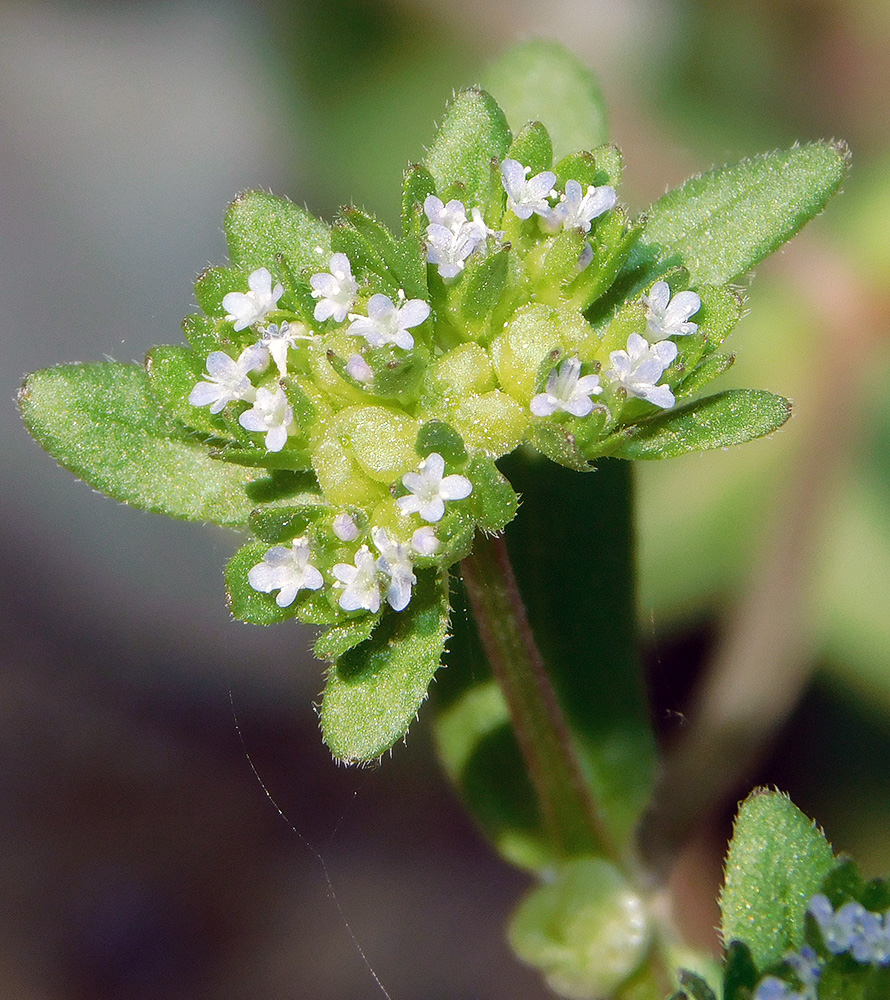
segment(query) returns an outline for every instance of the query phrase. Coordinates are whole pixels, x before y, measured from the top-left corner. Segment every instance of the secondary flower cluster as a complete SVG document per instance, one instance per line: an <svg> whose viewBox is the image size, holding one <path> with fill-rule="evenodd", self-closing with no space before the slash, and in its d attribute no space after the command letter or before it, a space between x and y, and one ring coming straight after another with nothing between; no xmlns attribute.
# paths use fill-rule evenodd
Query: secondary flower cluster
<svg viewBox="0 0 890 1000"><path fill-rule="evenodd" d="M247 290L226 290L213 313L221 347L206 355L206 373L190 388L188 402L248 434L219 455L237 461L230 448L253 449L250 463L313 471L334 519L326 537L302 532L285 544L272 545L246 575L253 591L274 595L278 608L290 608L301 594L322 591L341 612L378 612L384 600L396 612L410 604L417 559L442 567L462 555L459 544L441 546L435 530L449 503L467 500L475 490L469 467L477 454L492 461L533 437L537 421L582 421L599 413L604 434L616 426L626 401L636 398L663 410L675 406L675 395L663 378L678 356L677 339L699 332L694 317L703 303L696 291L672 292L667 280L658 280L635 299L633 324L617 341L593 333L567 289L606 250L594 231L617 205L615 188L566 179L558 191L555 171L533 172L508 156L498 164L501 210L425 193L417 206L423 265L441 281L405 281L374 264L351 244L314 248L315 267L289 277L272 258L247 273ZM500 296L487 304L488 325L462 330L461 319L473 276L489 264L500 276ZM434 423L446 427L457 447L419 448L419 432ZM540 262L553 248L566 246L569 266L554 278ZM397 270L406 252L395 243L382 259ZM377 224L360 246L373 250L381 238ZM516 264L497 272L494 263L512 253ZM267 457L264 461L249 436L260 434ZM225 278L237 287L238 271ZM358 522L344 508L360 512Z"/></svg>
<svg viewBox="0 0 890 1000"><path fill-rule="evenodd" d="M847 901L835 912L829 899L824 894L817 894L810 899L807 912L814 918L820 930L825 948L831 956L848 955L860 965L890 965L890 909L883 913L872 912L856 901ZM813 948L805 946L797 953L788 953L783 960L790 968L801 985L798 989L776 975L766 975L757 985L751 1000L817 1000L819 983L825 963Z"/></svg>

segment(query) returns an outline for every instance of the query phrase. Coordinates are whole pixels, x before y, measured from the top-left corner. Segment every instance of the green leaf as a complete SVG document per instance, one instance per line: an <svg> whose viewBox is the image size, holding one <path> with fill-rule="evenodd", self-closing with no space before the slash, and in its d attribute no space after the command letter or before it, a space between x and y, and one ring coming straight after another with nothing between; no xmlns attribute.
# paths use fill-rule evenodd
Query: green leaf
<svg viewBox="0 0 890 1000"><path fill-rule="evenodd" d="M675 393L678 397L691 395L698 392L706 385L729 369L735 361L736 356L732 354L713 354L694 368L695 369L682 379L675 389Z"/></svg>
<svg viewBox="0 0 890 1000"><path fill-rule="evenodd" d="M515 517L519 502L515 492L508 480L502 475L493 461L480 454L476 454L465 473L473 484L473 491L468 502L473 512L478 527L483 531L492 533L501 531Z"/></svg>
<svg viewBox="0 0 890 1000"><path fill-rule="evenodd" d="M168 417L200 432L220 439L220 443L232 439L222 415L211 415L207 406L194 406L188 402L189 393L197 383L209 377L205 370L205 360L195 352L187 348L171 345L162 345L152 349L147 355L145 363L150 383L151 393L157 401L160 411Z"/></svg>
<svg viewBox="0 0 890 1000"><path fill-rule="evenodd" d="M326 268L330 254L330 231L326 225L292 202L261 191L247 191L238 196L231 204L226 212L224 228L232 261L248 271L264 266L274 273L276 256L280 255L294 273L298 273L304 270Z"/></svg>
<svg viewBox="0 0 890 1000"><path fill-rule="evenodd" d="M186 316L182 323L182 329L187 341L194 350L205 357L211 352L220 349L227 335L231 334L231 327L222 320L198 314Z"/></svg>
<svg viewBox="0 0 890 1000"><path fill-rule="evenodd" d="M449 196L460 197L468 209L478 206L484 211L490 200L501 192L500 179L492 165L492 160L502 160L511 141L510 131L503 113L491 96L477 89L469 89L459 93L450 104L426 156L426 165L435 181L437 190L443 201L447 201ZM459 189L460 193L452 194L452 189Z"/></svg>
<svg viewBox="0 0 890 1000"><path fill-rule="evenodd" d="M370 271L383 281L388 291L393 293L401 287L408 297L426 297L426 262L417 239L408 238L397 241L389 229L368 213L353 207L342 209L340 224L334 228L332 236L332 247L334 251L346 253L356 270Z"/></svg>
<svg viewBox="0 0 890 1000"><path fill-rule="evenodd" d="M420 456L424 458L434 452L440 454L449 465L459 464L466 461L467 455L463 440L457 431L444 421L432 420L423 424L419 431L415 445L415 449Z"/></svg>
<svg viewBox="0 0 890 1000"><path fill-rule="evenodd" d="M655 770L655 750L638 651L633 565L631 467L610 459L600 462L596 471L582 476L529 453L515 452L501 462L505 475L523 499L517 516L505 531L509 551L534 635L546 662L582 768L612 836L621 847L626 846L651 793Z"/></svg>
<svg viewBox="0 0 890 1000"><path fill-rule="evenodd" d="M531 175L535 175L543 171L550 170L553 160L553 151L552 142L545 126L539 121L528 121L515 136L507 153L508 157L516 160L525 166L530 168Z"/></svg>
<svg viewBox="0 0 890 1000"><path fill-rule="evenodd" d="M605 144L591 150L574 152L562 158L554 167L559 186L564 187L567 180L573 179L579 182L584 189L591 185L596 187L606 185L618 188L623 170L623 159L621 151L614 144Z"/></svg>
<svg viewBox="0 0 890 1000"><path fill-rule="evenodd" d="M797 233L807 221L819 214L840 186L849 167L850 155L845 144L819 142L763 155L695 177L662 197L647 210L643 234L624 270L654 277L668 265L681 265L688 270L693 287L699 283L724 284L740 277Z"/></svg>
<svg viewBox="0 0 890 1000"><path fill-rule="evenodd" d="M27 378L18 397L25 425L40 444L62 465L95 488L120 501L153 512L180 518L234 526L244 526L253 504L244 491L256 476L251 471L212 460L205 446L193 436L187 436L163 416L150 390L148 375L141 366L108 362L62 366L38 371Z"/></svg>
<svg viewBox="0 0 890 1000"><path fill-rule="evenodd" d="M489 69L483 84L499 102L510 122L517 128L530 121L539 121L545 124L552 139L554 154L559 159L571 152L593 148L607 141L608 137L605 103L594 75L573 55L557 43L543 40L532 40L515 46L502 55Z"/></svg>
<svg viewBox="0 0 890 1000"><path fill-rule="evenodd" d="M660 459L673 457L689 452L725 447L746 442L775 431L787 421L791 412L791 404L787 399L761 390L728 390L662 413L618 433L624 439L619 447L610 449L609 454L625 459Z"/></svg>
<svg viewBox="0 0 890 1000"><path fill-rule="evenodd" d="M831 848L821 831L782 794L761 789L751 794L742 805L736 820L726 860L725 883L721 896L723 941L739 940L749 947L756 966L761 970L780 961L786 951L799 949L803 942L807 903L835 864Z"/></svg>
<svg viewBox="0 0 890 1000"><path fill-rule="evenodd" d="M463 797L470 811L502 856L517 866L538 872L556 859L547 843L532 787L510 724L506 702L496 682L491 678L472 681L448 704L439 704L435 732L437 749L446 772ZM457 628L448 648L449 687L454 687L454 673L462 671L477 677L487 669L476 631L462 606L463 627Z"/></svg>
<svg viewBox="0 0 890 1000"><path fill-rule="evenodd" d="M509 247L505 247L484 256L474 254L468 262L460 288L460 305L462 314L469 324L475 324L487 317L497 305L506 282L509 260Z"/></svg>
<svg viewBox="0 0 890 1000"><path fill-rule="evenodd" d="M427 695L427 689L441 659L448 627L448 579L434 571L420 571L409 606L403 611L385 615L371 638L340 657L329 673L320 713L323 738L335 757L347 763L368 762L379 757L403 737Z"/></svg>
<svg viewBox="0 0 890 1000"><path fill-rule="evenodd" d="M320 635L316 641L313 648L314 655L318 658L333 662L355 647L368 640L380 621L380 612L373 614L367 614L339 625L332 626Z"/></svg>
<svg viewBox="0 0 890 1000"><path fill-rule="evenodd" d="M405 236L412 234L417 237L422 237L425 231L428 220L424 216L423 205L427 196L435 194L435 182L429 171L423 166L415 164L409 167L404 176L402 203L402 229Z"/></svg>
<svg viewBox="0 0 890 1000"><path fill-rule="evenodd" d="M198 304L208 317L223 317L226 312L222 305L222 300L226 294L233 292L244 292L247 286L247 276L240 268L222 267L208 267L197 278L195 284L195 291Z"/></svg>
<svg viewBox="0 0 890 1000"><path fill-rule="evenodd" d="M249 527L263 542L273 545L287 542L304 534L310 524L330 508L321 496L315 496L303 503L264 509L258 509L252 512L249 519Z"/></svg>
<svg viewBox="0 0 890 1000"><path fill-rule="evenodd" d="M682 968L679 973L679 977L680 984L686 995L692 1000L717 1000L713 991L704 978L694 973Z"/></svg>
<svg viewBox="0 0 890 1000"><path fill-rule="evenodd" d="M748 1000L756 985L759 976L751 954L750 948L741 941L735 940L728 943L725 957L723 987L723 1000Z"/></svg>

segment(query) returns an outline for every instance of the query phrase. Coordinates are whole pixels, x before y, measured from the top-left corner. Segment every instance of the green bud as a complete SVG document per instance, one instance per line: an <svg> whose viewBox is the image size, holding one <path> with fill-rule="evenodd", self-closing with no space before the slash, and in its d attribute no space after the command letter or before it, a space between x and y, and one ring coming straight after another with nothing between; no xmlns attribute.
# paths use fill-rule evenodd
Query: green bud
<svg viewBox="0 0 890 1000"><path fill-rule="evenodd" d="M600 858L589 857L572 860L559 869L553 881L539 886L526 897L512 917L508 930L510 943L519 958L540 970L553 990L563 997L587 1000L609 996L634 973L646 955L650 939L650 920L643 899L634 891L616 866Z"/></svg>

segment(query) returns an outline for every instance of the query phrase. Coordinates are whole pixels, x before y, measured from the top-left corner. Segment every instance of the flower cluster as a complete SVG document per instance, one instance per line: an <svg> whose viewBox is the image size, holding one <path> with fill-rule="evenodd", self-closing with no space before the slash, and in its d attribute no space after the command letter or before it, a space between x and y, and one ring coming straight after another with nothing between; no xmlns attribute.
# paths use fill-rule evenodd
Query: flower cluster
<svg viewBox="0 0 890 1000"><path fill-rule="evenodd" d="M415 167L418 193L405 201L414 236L397 239L372 218L352 208L332 231L312 219L315 242L308 246L271 248L261 267L254 249L250 268L215 269L216 297L199 294L218 346L200 357L206 370L187 395L189 405L210 411L194 428L223 444L216 457L246 465L312 473L312 511L293 515L293 530L269 530L268 546L243 571L252 590L317 622L409 607L418 569L444 569L467 553L474 530L498 531L515 512L517 500L493 462L525 442L572 466L608 452L624 427L675 405L681 358L695 366L708 344L691 318L703 305L698 292L671 289L671 274L642 287L604 326L594 327L584 317L585 306L608 287L600 273L613 273L633 242L607 168L597 168L594 154L580 154L575 167L534 172L510 154L484 164L492 173L486 196L466 194L464 186L434 188L430 173ZM552 426L575 448L586 449L579 460L552 448ZM680 338L693 345L682 355Z"/></svg>
<svg viewBox="0 0 890 1000"><path fill-rule="evenodd" d="M808 910L818 924L826 949L833 955L850 954L857 963L882 965L890 963L890 909L883 914L873 913L856 901L847 901L835 912L827 896L820 894L811 897Z"/></svg>
<svg viewBox="0 0 890 1000"><path fill-rule="evenodd" d="M819 928L824 946L830 956L848 955L859 965L883 966L890 965L890 909L882 914L869 911L860 902L848 901L835 911L828 897L818 893L810 899L807 911L813 918ZM759 981L751 1000L817 1000L819 982L826 962L812 947L804 946L800 951L787 953L782 960L800 985L796 986L773 974L766 975Z"/></svg>

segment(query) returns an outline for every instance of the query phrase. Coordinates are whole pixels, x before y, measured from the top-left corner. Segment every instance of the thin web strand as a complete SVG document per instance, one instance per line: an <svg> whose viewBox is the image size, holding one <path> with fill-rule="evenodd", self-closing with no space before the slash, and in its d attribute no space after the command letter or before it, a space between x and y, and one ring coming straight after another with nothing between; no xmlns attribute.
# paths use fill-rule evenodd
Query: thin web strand
<svg viewBox="0 0 890 1000"><path fill-rule="evenodd" d="M373 981L387 1000L394 1000L375 971L357 938L347 918L334 888L324 857L300 831L283 811L269 790L259 773L245 742L236 711L231 687L229 687L229 699L236 731L248 764L266 797L284 822L319 863L327 888L350 939L352 944ZM328 842L330 843L340 824L339 820Z"/></svg>

